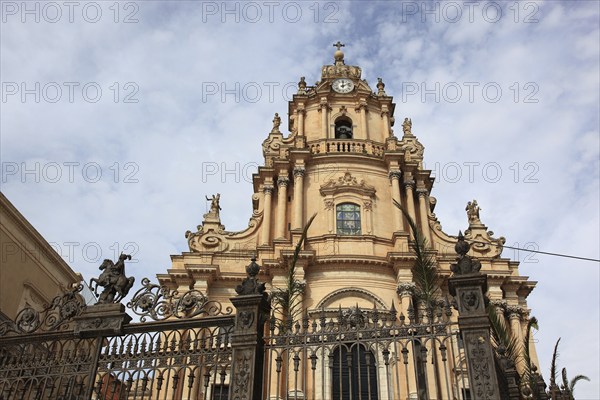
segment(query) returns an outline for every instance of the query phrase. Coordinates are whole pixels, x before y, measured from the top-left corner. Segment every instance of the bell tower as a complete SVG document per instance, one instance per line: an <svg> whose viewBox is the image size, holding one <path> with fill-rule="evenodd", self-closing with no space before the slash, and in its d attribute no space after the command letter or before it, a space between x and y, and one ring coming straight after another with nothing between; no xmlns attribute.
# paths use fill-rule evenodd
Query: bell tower
<svg viewBox="0 0 600 400"><path fill-rule="evenodd" d="M313 141L321 139L355 139L376 141L383 144L392 133L394 105L390 96L385 93L383 82L378 78L377 92L373 93L366 80L361 78L362 72L361 68L357 66L345 65L344 54L341 49L344 45L338 41L334 46L338 48L334 54L334 63L330 65L324 65L321 70L321 79L313 86L307 86L303 76L298 85L298 91L289 107L290 125L291 132L297 131L300 136L305 136L307 141Z"/></svg>

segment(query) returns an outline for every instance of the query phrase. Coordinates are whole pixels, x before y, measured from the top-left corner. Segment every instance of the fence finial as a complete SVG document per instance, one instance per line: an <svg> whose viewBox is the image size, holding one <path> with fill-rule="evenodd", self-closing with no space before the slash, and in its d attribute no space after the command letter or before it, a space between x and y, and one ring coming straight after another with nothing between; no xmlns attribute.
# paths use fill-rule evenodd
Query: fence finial
<svg viewBox="0 0 600 400"><path fill-rule="evenodd" d="M256 257L252 257L251 262L246 268L247 278L239 285L235 289L237 294L241 295L264 294L265 290L265 283L261 283L256 277L260 271L260 266L256 262Z"/></svg>
<svg viewBox="0 0 600 400"><path fill-rule="evenodd" d="M470 245L465 239L461 231L459 231L458 240L455 246L455 250L458 254L457 263L450 266L451 271L456 275L475 274L479 274L481 267L480 261L468 255L467 254L470 249Z"/></svg>

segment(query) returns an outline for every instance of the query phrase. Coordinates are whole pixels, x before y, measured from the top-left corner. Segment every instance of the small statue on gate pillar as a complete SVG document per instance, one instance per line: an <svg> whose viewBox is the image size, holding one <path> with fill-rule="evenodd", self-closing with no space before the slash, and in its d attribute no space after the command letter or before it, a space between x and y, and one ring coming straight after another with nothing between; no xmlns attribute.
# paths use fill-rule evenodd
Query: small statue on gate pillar
<svg viewBox="0 0 600 400"><path fill-rule="evenodd" d="M90 290L94 285L94 293L98 296L98 286L105 288L99 296L96 304L110 304L120 302L129 292L133 285L135 277L125 277L125 260L131 260L131 255L121 254L116 264L111 259L105 259L99 268L102 272L98 278L91 278L90 283Z"/></svg>

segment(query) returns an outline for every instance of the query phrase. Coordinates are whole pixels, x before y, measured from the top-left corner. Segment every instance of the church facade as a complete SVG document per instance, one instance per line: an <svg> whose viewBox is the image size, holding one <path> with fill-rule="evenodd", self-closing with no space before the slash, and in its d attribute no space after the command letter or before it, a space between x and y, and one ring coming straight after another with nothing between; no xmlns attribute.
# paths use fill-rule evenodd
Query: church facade
<svg viewBox="0 0 600 400"><path fill-rule="evenodd" d="M435 180L423 166L424 148L413 131L411 118L394 116L396 106L379 77L373 89L362 76L361 67L346 64L338 41L333 64L322 66L320 81L310 87L302 76L288 110L288 132L283 132L281 117L275 113L272 129L262 144L264 163L253 176L252 214L247 229L239 232L228 232L220 221L219 194L212 197L210 210L195 231L185 232L190 251L172 257L172 267L164 274L157 275L160 283L174 290L198 289L217 302L227 303L235 294L235 286L246 276L245 267L253 256L262 267L259 277L267 286L267 291L285 287L288 269L307 221L315 215L297 259L295 278L305 285L298 302L304 316L313 317L351 308L410 314L415 301L416 287L413 274L415 258L410 242L413 238L409 224L412 219L432 250L440 285L437 295L440 299L450 298L447 281L452 274L450 266L456 261L457 237L444 232L435 214L436 199L430 195ZM469 254L481 263L481 272L487 275L487 296L514 337L523 340L529 315L527 298L537 283L519 274L518 263L502 256L504 237L495 237L481 221L477 201L467 203L465 239L471 244ZM412 396L419 388L407 386L406 391Z"/></svg>

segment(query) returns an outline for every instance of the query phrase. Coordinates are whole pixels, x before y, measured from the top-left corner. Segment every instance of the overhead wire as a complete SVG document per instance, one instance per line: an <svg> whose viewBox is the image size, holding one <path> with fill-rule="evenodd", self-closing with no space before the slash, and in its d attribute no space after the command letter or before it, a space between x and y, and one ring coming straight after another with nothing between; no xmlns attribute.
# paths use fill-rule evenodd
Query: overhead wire
<svg viewBox="0 0 600 400"><path fill-rule="evenodd" d="M528 252L546 255L575 259L594 262L599 262L600 264L600 259L596 259L578 256L569 255L560 253L547 252L543 251L528 249L503 245L501 244L471 240L466 239L468 242L481 244L492 245L499 247Z"/></svg>

